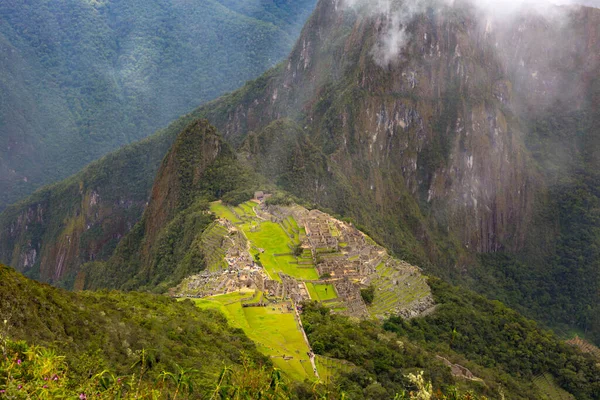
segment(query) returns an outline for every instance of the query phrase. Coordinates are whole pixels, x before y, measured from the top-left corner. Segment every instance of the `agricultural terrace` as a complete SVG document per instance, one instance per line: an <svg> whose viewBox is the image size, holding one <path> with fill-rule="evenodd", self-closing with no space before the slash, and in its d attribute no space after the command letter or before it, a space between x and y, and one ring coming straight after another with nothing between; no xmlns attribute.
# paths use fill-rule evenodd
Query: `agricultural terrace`
<svg viewBox="0 0 600 400"><path fill-rule="evenodd" d="M192 297L199 307L221 311L235 327L242 329L257 345L260 351L292 379L299 380L319 378L327 381L333 375L353 367L334 360L314 357L307 342L301 324L297 319L296 306L308 300L322 302L335 312L359 318L384 318L389 315L400 315L408 318L427 311L434 306L429 287L417 268L389 256L386 251L351 225L335 219L319 210L308 210L299 206L267 206L257 201L248 201L235 207L219 202L211 203L210 209L219 218L203 233L200 243L208 267L199 274L187 277L171 293L178 297ZM376 288L373 303L367 306L360 290L371 285Z"/></svg>
<svg viewBox="0 0 600 400"><path fill-rule="evenodd" d="M218 202L211 203L211 209L219 218L220 223L207 233L203 243L210 272L215 272L224 263L218 263L225 253L226 270L222 276L204 276L188 285L187 293L204 288L202 294L207 295L236 291L245 287L258 290L268 295L293 300L296 304L309 299L326 303L333 311L361 318L385 318L391 315L399 315L410 318L432 309L434 305L429 286L418 268L389 256L385 250L350 224L338 220L318 210L308 210L299 206L267 206L257 201L249 201L234 207ZM363 300L360 290L369 286L375 287L375 297L368 306Z"/></svg>
<svg viewBox="0 0 600 400"><path fill-rule="evenodd" d="M548 373L537 376L533 379L533 383L542 393L546 395L548 399L559 400L575 400L575 397L561 388L556 382L552 375Z"/></svg>
<svg viewBox="0 0 600 400"><path fill-rule="evenodd" d="M301 231L297 223L291 216L280 223L276 223L259 218L253 210L259 205L251 200L236 207L229 207L220 202L211 203L211 210L220 218L227 219L243 231L250 243L252 253L268 274L271 279L281 281L279 271L296 279L307 280L317 280L319 277L314 265L306 263L300 264L302 257L295 257L293 251L300 243L300 237Z"/></svg>
<svg viewBox="0 0 600 400"><path fill-rule="evenodd" d="M222 203L223 202L217 201L219 202L213 202L210 206L210 210L216 215L221 218L224 218L235 224L241 223L242 222L238 216L227 206Z"/></svg>
<svg viewBox="0 0 600 400"><path fill-rule="evenodd" d="M308 356L309 349L299 328L290 302L282 302L275 304L271 304L267 307L243 307L242 305L245 299L256 297L256 293L250 292L235 292L229 294L194 300L199 307L205 309L215 309L224 313L230 323L234 326L242 329L250 339L254 341L261 352L271 358L272 362L292 379L303 381L305 378L314 379L314 374L310 360Z"/></svg>
<svg viewBox="0 0 600 400"><path fill-rule="evenodd" d="M351 373L355 367L352 363L345 361L331 358L319 355L316 355L315 359L318 370L322 381L328 384L337 376L345 374Z"/></svg>

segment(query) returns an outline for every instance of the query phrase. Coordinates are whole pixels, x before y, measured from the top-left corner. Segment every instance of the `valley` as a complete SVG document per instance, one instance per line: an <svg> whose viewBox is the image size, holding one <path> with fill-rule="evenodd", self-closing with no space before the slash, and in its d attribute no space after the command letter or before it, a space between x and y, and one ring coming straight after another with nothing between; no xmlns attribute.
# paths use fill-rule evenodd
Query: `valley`
<svg viewBox="0 0 600 400"><path fill-rule="evenodd" d="M45 1L4 0L0 4L0 181L0 210L30 194L40 187L66 178L109 152L142 139L198 106L240 86L248 79L254 79L287 55L315 4L315 0L280 1L230 0L200 0L192 2L167 2L159 0Z"/></svg>
<svg viewBox="0 0 600 400"><path fill-rule="evenodd" d="M144 104L95 98L82 72L80 85L66 97L79 99L79 90L92 93L93 101L73 105L84 133L71 143L78 148L53 172L62 177L75 168L73 159L141 138L150 126L229 89L240 88L199 106L150 137L106 155L66 180L45 187L0 213L0 261L11 265L0 265L0 398L119 398L123 399L412 400L600 400L600 149L600 10L572 5L499 16L477 1L397 0L310 0L206 0L200 12L186 2L108 0L77 5L122 40L106 57L124 68L113 84L155 82L145 90L126 92ZM19 7L18 0L0 4L0 19L9 13L10 25L0 25L0 48L25 35L33 41L49 15L71 15L63 3L46 2L49 8ZM0 210L5 202L1 189L22 177L4 174L4 151L22 161L32 154L55 156L78 130L64 128L61 140L48 122L47 154L31 145L24 154L13 141L0 148ZM52 60L96 61L57 39L48 59L58 83L65 66ZM19 92L9 85L9 92L0 92L0 127L7 120L21 138L20 113L3 115L4 95ZM300 36L288 57L275 66L296 33ZM30 180L13 189L24 194L41 182ZM93 31L65 25L60 32L79 31L95 37ZM110 128L121 114L128 130ZM120 111L109 119L98 103ZM209 49L222 49L234 37L233 53ZM162 62L142 56L148 47ZM272 67L256 80L242 82L268 67ZM63 108L56 95L51 110ZM174 24L171 11L186 23ZM191 44L203 46L204 58ZM298 19L309 18L301 31ZM40 116L62 115L41 110ZM40 89L42 103L49 94Z"/></svg>

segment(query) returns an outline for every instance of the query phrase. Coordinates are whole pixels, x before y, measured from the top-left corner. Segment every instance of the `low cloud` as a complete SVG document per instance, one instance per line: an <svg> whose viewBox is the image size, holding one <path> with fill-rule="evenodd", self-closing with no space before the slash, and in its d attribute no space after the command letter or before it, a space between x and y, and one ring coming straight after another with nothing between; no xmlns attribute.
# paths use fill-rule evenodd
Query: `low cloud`
<svg viewBox="0 0 600 400"><path fill-rule="evenodd" d="M483 19L508 20L522 15L534 13L552 19L560 18L563 12L558 5L577 4L600 7L600 0L345 0L344 5L348 8L367 16L380 18L384 25L379 38L372 51L373 58L378 65L384 67L400 59L402 51L410 39L410 35L405 28L418 15L423 13L429 8L437 8L454 5L456 3L471 3Z"/></svg>

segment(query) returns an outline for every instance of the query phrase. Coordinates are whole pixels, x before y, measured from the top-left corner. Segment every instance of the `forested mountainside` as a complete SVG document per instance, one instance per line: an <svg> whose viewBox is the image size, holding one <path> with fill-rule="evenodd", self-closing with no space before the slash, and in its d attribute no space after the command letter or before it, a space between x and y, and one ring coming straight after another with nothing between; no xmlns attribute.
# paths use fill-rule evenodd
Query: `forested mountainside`
<svg viewBox="0 0 600 400"><path fill-rule="evenodd" d="M467 2L452 6L427 3L405 22L407 43L392 60L375 57L378 43L396 29L393 14L365 12L360 3L321 0L287 61L240 89L194 111L162 133L137 146L138 156L124 149L111 157L147 167L130 175L156 172L160 157L151 162L147 150L160 140L167 147L188 122L200 117L208 118L237 152L244 165L307 202L351 218L396 254L434 273L503 300L550 325L569 329L576 328L597 341L600 334L598 246L598 185L599 83L600 11L584 7L560 7L551 16L532 13L505 20L485 19ZM125 221L119 213L113 214L113 204L138 204L127 223L140 219L154 177L144 179L138 195L132 195L124 183L122 193L111 192L111 176L117 173L106 159L68 182L45 190L2 214L1 258L20 270L47 281L72 283L83 262L109 258L115 243L134 225L125 223L109 229L108 221ZM105 214L82 212L89 207L100 208L107 204ZM151 266L142 262L140 270Z"/></svg>
<svg viewBox="0 0 600 400"><path fill-rule="evenodd" d="M600 36L597 28L600 18L598 9L579 7L560 8L559 16L528 14L507 21L483 20L466 3L451 10L433 7L416 14L407 27L411 37L397 61L381 66L373 56L374 44L392 22L383 15L365 15L323 0L287 63L252 86L205 109L205 114L258 170L282 187L321 206L352 217L402 257L424 266L430 271L501 299L551 324L567 329L577 327L598 341L600 313L597 308L599 276L597 245L598 179L596 175L599 144L598 81ZM295 145L282 145L282 135Z"/></svg>
<svg viewBox="0 0 600 400"><path fill-rule="evenodd" d="M288 54L316 0L277 1L261 0L206 0L190 2L109 0L103 1L7 0L0 3L0 167L0 210L44 185L63 179L110 151L143 138L206 101L237 88L249 79L254 78Z"/></svg>
<svg viewBox="0 0 600 400"><path fill-rule="evenodd" d="M307 337L318 357L322 380L297 381L273 368L272 362L258 352L255 344L218 311L199 308L191 300L179 301L159 295L112 292L68 292L29 280L13 270L0 265L0 316L7 321L0 326L0 381L6 396L26 396L77 397L82 393L100 398L166 398L176 392L183 398L204 398L217 394L221 398L249 398L298 399L418 399L419 393L429 393L432 399L572 399L598 399L599 385L598 360L560 341L551 333L543 330L498 302L491 302L465 290L451 287L438 280L430 280L437 306L436 313L407 321L394 316L383 324L370 320L360 322L342 315L333 314L322 303L306 303L302 318Z"/></svg>
<svg viewBox="0 0 600 400"><path fill-rule="evenodd" d="M270 366L270 362L258 353L253 343L240 331L229 326L223 317L212 311L200 310L191 301L181 302L166 297L137 293L72 293L29 280L10 268L0 265L0 314L4 322L0 329L0 342L3 367L9 367L12 362L13 379L32 380L14 370L16 362L8 352L7 340L16 341L22 340L31 345L50 347L57 354L67 357L68 367L58 371L47 370L53 366L49 362L39 371L29 371L42 374L36 388L38 397L43 384L51 385L53 373L58 373L60 379L66 379L66 371L70 374L67 386L76 387L86 380L106 370L117 376L137 374L139 378L153 382L163 371L174 373L197 370L192 382L198 392L208 393L213 389L224 366L241 368L244 357L258 368L262 365ZM34 354L23 354L25 349L22 343L9 350L19 353L25 365L33 359ZM13 389L18 396L17 387L10 387L5 380L11 378L9 370L3 368L0 376L3 389ZM3 363L8 354L11 363ZM52 355L42 352L41 357Z"/></svg>
<svg viewBox="0 0 600 400"><path fill-rule="evenodd" d="M82 274L75 267L69 271L72 275L77 273L75 285L79 289L87 288L144 289L148 290L160 285L162 293L179 283L184 278L206 268L200 242L201 235L215 218L208 213L208 202L223 197L230 198L238 192L242 201L250 199L264 180L238 162L234 151L207 121L196 121L187 126L179 135L163 161L153 185L149 203L140 221L121 241L106 266L99 262L89 264Z"/></svg>

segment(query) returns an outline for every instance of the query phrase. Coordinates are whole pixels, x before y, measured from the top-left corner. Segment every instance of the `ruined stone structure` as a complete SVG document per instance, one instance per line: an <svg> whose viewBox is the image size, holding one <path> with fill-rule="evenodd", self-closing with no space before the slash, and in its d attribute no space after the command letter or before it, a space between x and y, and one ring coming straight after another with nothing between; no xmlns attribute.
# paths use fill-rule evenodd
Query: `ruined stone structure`
<svg viewBox="0 0 600 400"><path fill-rule="evenodd" d="M336 312L360 318L400 315L406 318L411 318L430 311L435 306L430 291L419 269L392 257L388 253L351 224L337 220L318 210L309 211L299 206L275 206L262 203L254 209L255 214L241 216L250 226L250 230L259 229L262 221L278 223L300 250L284 256L295 254L298 269L315 269L321 279L308 281L279 272L276 281L255 262L250 252L250 245L240 226L222 219L215 223L222 227L220 238L211 238L211 254L220 254L214 243L220 243L225 263L225 268L187 278L173 293L183 296L206 297L242 290L252 290L261 294L261 301L251 305L263 306L267 301L290 300L296 305L312 299L307 285L332 285L337 297L322 301ZM366 305L360 292L371 285L376 288L375 301L370 307Z"/></svg>

